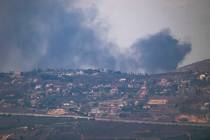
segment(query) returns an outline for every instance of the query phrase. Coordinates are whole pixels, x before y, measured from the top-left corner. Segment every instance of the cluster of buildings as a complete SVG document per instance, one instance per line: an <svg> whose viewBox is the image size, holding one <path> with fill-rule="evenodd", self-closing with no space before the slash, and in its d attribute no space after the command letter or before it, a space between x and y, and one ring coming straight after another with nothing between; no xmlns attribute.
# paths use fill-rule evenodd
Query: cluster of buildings
<svg viewBox="0 0 210 140"><path fill-rule="evenodd" d="M152 75L131 74L104 70L58 70L34 71L22 73L0 73L0 110L6 110L8 111L15 107L18 110L24 110L36 112L40 112L52 115L59 115L70 114L88 116L107 118L124 118L141 119L145 120L178 121L186 120L190 122L203 122L208 121L209 117L210 107L209 103L210 99L210 79L208 73L198 73L186 72ZM205 116L201 119L194 119L199 116Z"/></svg>

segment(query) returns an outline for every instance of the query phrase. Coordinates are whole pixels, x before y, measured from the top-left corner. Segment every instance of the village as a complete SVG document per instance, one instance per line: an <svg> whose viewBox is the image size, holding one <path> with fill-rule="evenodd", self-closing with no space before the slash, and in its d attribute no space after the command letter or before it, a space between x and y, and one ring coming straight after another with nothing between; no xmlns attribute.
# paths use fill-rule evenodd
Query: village
<svg viewBox="0 0 210 140"><path fill-rule="evenodd" d="M97 118L119 119L132 120L173 122L206 123L210 123L210 75L206 72L175 72L163 74L148 75L146 74L122 73L123 72L100 69L72 70L54 70L56 69L42 70L37 69L29 72L20 72L0 73L0 112L15 112L36 113L52 115L72 115L87 116Z"/></svg>

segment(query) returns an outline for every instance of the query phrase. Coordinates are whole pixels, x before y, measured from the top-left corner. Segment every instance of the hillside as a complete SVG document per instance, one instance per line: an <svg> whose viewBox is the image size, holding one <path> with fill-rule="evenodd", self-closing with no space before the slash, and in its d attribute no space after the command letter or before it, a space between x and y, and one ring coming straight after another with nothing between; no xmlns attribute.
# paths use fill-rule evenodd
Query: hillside
<svg viewBox="0 0 210 140"><path fill-rule="evenodd" d="M82 139L89 140L98 140L107 139L111 140L118 139L126 139L167 140L178 139L189 140L189 133L193 140L205 140L209 139L210 123L210 75L194 72L173 72L149 75L145 74L125 73L118 71L99 69L86 69L68 70L50 69L44 70L38 69L33 71L23 72L18 72L0 73L0 139L20 140L27 139L33 140L37 139L44 140L69 139L78 140ZM203 61L188 67L189 69L198 67L200 68L209 66L209 62Z"/></svg>
<svg viewBox="0 0 210 140"><path fill-rule="evenodd" d="M210 59L207 59L205 60L193 63L189 65L181 67L176 70L179 72L189 71L193 71L196 72L194 71L205 72L210 72Z"/></svg>

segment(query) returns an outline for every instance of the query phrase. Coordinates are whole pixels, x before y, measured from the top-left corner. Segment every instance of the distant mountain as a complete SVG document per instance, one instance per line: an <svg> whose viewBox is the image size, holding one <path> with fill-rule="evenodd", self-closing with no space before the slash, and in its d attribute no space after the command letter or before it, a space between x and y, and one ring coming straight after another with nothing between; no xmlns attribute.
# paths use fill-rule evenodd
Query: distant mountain
<svg viewBox="0 0 210 140"><path fill-rule="evenodd" d="M177 71L180 72L190 71L197 72L210 72L210 59L207 59L205 60L193 63L189 65L178 68Z"/></svg>

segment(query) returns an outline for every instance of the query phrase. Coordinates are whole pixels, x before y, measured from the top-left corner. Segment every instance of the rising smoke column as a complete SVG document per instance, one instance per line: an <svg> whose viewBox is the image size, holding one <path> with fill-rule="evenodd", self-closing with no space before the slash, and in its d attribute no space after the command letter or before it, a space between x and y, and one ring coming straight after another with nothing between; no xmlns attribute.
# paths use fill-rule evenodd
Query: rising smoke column
<svg viewBox="0 0 210 140"><path fill-rule="evenodd" d="M105 68L114 69L115 65L115 59L111 56L110 50L114 45L102 39L102 35L99 33L102 29L96 25L95 27L96 31L86 25L87 18L93 18L89 20L94 20L96 14L94 8L90 11L86 11L86 15L78 8L73 7L77 1L73 0L1 0L0 2L0 71L19 70L30 70L37 67L44 68L89 68L87 67L96 68Z"/></svg>
<svg viewBox="0 0 210 140"><path fill-rule="evenodd" d="M133 55L132 60L136 67L135 69L141 68L142 69L147 73L156 73L170 71L176 69L179 64L183 61L185 57L191 50L191 44L183 42L181 42L173 37L170 33L170 29L165 29L160 32L150 36L148 38L142 39L137 40L132 46L133 51Z"/></svg>
<svg viewBox="0 0 210 140"><path fill-rule="evenodd" d="M172 36L169 31L164 30L149 37L137 40L128 50L124 55L121 50L122 48L113 42L106 41L106 31L96 24L91 29L86 21L93 22L97 15L97 10L93 9L89 11L82 11L74 7L76 0L0 0L0 71L18 70L22 71L31 70L38 67L41 68L62 68L66 69L89 68L102 68L125 71L136 72L142 72L153 73L169 71L175 69L178 65L191 50L191 45L187 43L182 43Z"/></svg>

